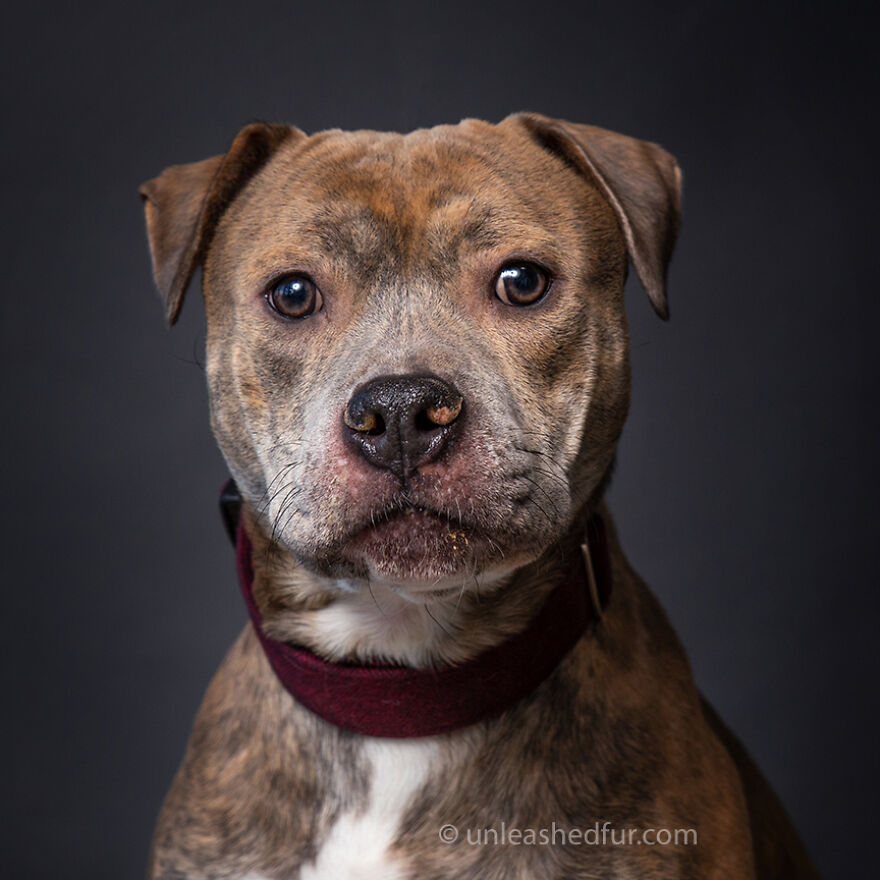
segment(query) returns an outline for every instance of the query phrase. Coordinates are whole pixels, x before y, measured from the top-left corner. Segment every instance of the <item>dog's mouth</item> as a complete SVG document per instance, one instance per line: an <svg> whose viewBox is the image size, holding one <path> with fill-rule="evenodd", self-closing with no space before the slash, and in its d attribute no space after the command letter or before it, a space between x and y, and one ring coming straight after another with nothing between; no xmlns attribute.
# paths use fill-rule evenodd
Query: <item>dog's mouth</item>
<svg viewBox="0 0 880 880"><path fill-rule="evenodd" d="M460 518L429 508L413 505L392 507L372 514L344 545L344 555L365 565L371 574L392 579L436 581L473 564L474 556L481 543L481 535L478 529Z"/></svg>

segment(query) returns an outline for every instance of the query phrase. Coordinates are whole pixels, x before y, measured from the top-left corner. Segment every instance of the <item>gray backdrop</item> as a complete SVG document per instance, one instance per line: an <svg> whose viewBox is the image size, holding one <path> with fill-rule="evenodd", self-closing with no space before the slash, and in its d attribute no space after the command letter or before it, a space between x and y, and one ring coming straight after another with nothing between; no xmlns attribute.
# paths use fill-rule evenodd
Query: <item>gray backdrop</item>
<svg viewBox="0 0 880 880"><path fill-rule="evenodd" d="M240 125L257 118L292 122L310 131L333 126L402 129L529 109L657 140L677 155L686 175L685 224L671 274L672 323L656 320L635 280L628 291L634 351L634 400L611 497L629 558L658 593L683 638L702 688L750 748L780 793L826 877L852 877L873 860L877 666L877 377L870 345L878 327L873 178L877 131L873 26L866 13L835 3L833 14L761 3L659 3L641 0L567 7L550 3L215 3L47 4L5 11L0 60L4 98L2 295L4 550L2 864L9 877L140 877L154 817L183 750L189 726L209 677L245 618L215 501L226 472L208 430L201 361L203 337L198 291L192 290L180 326L166 332L150 276L137 185L166 166L222 152Z"/></svg>

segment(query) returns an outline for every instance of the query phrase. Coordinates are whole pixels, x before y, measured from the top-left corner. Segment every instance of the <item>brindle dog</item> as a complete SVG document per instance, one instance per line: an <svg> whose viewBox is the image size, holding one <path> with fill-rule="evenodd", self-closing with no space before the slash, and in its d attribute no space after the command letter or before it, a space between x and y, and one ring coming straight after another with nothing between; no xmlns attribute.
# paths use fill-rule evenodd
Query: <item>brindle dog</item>
<svg viewBox="0 0 880 880"><path fill-rule="evenodd" d="M308 136L289 125L249 124L224 155L167 170L142 188L156 281L173 324L194 271L201 264L207 319L207 369L213 430L243 497L245 524L254 545L255 595L268 633L335 661L391 661L416 667L461 663L525 628L578 549L588 515L600 510L606 522L614 589L600 625L590 629L543 684L500 715L453 733L398 741L359 736L332 726L296 703L278 681L248 624L206 692L184 760L159 817L149 868L153 878L699 878L811 878L817 876L778 801L747 754L699 694L679 642L659 604L624 558L602 499L631 396L623 286L630 260L660 317L667 317L665 276L679 224L681 175L673 157L656 145L584 125L521 113L494 125L475 120L404 134L333 131ZM659 845L470 845L464 830L501 826L523 829L595 826L695 830L698 839ZM456 823L462 838L453 846L437 837L443 824Z"/></svg>

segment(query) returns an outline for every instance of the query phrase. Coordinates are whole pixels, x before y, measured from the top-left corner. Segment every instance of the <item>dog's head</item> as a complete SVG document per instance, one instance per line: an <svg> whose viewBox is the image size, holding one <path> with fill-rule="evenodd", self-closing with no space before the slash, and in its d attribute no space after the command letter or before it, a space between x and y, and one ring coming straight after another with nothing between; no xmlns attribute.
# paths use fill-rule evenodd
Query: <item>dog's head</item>
<svg viewBox="0 0 880 880"><path fill-rule="evenodd" d="M666 317L665 275L679 223L680 175L673 158L658 146L595 128L523 113L493 125L474 120L407 134L329 131L309 137L289 126L253 124L239 133L226 155L170 169L142 187L156 280L173 324L192 274L202 264L207 321L207 370L213 429L242 494L273 537L311 570L334 577L380 579L407 589L458 581L470 573L498 574L533 560L570 528L608 474L629 403L628 339L622 293L629 256L658 314Z"/></svg>

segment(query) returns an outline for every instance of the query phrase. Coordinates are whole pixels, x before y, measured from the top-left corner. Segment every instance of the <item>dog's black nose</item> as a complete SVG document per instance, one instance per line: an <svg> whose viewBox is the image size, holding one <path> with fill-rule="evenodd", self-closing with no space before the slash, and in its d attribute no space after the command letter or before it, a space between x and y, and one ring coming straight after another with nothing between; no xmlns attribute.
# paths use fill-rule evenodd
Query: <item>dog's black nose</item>
<svg viewBox="0 0 880 880"><path fill-rule="evenodd" d="M379 468L390 470L402 479L406 479L417 467L438 457L456 428L463 405L463 398L455 387L435 376L381 376L366 383L355 391L343 414L347 434L368 461Z"/></svg>

